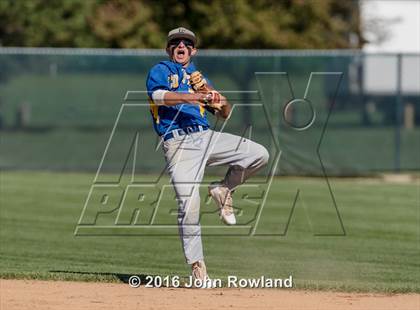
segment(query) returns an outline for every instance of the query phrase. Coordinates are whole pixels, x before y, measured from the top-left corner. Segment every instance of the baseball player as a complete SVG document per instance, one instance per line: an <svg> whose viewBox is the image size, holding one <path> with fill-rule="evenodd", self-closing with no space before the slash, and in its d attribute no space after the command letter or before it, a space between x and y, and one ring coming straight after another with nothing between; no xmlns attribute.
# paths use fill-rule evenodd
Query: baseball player
<svg viewBox="0 0 420 310"><path fill-rule="evenodd" d="M266 148L250 140L227 133L216 132L210 129L207 117L209 113L226 120L231 115L231 107L226 98L214 89L210 81L197 70L191 58L197 54L197 40L195 34L186 28L181 27L172 30L168 33L166 51L170 60L158 62L149 72L146 83L148 94L150 100L154 129L163 140L163 149L169 174L176 193L179 208L178 217L179 230L186 262L192 266L192 279L201 281L203 287L210 284L204 260L199 219L200 211L199 188L206 166L229 165L226 175L222 181L212 183L209 187L209 193L218 206L221 220L228 225L237 224L233 208L232 192L249 177L267 163L269 156Z"/></svg>

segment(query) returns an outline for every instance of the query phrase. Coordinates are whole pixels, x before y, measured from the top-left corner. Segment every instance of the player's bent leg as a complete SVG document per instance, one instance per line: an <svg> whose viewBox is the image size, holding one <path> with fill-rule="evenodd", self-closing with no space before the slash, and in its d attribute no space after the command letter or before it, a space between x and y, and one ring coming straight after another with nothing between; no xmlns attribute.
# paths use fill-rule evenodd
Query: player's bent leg
<svg viewBox="0 0 420 310"><path fill-rule="evenodd" d="M248 178L259 170L268 163L269 159L269 153L265 147L257 143L247 139L243 139L243 141L237 149L234 156L232 161L229 162L229 168L222 183L231 191L235 190L236 187L245 182Z"/></svg>
<svg viewBox="0 0 420 310"><path fill-rule="evenodd" d="M220 211L219 212L220 217L223 222L228 225L236 225L236 218L234 213L232 193L236 187L243 183L254 173L267 164L269 157L268 151L262 146L255 143L252 149L253 152L250 155L245 161L239 163L243 165L232 165L229 169L223 181L221 182L214 182L209 187L209 193L218 206Z"/></svg>
<svg viewBox="0 0 420 310"><path fill-rule="evenodd" d="M240 155L238 159L235 163L231 164L226 174L225 178L223 182L227 188L232 191L239 185L244 183L248 178L254 174L269 162L269 153L265 147L255 142L248 140L249 142L247 148L243 147L237 148Z"/></svg>
<svg viewBox="0 0 420 310"><path fill-rule="evenodd" d="M230 166L224 179L220 182L212 183L209 187L209 193L217 204L220 210L220 217L225 224L232 225L236 224L236 220L233 208L232 194L236 187L243 183L252 175L268 163L269 157L269 153L265 147L248 139L225 133L218 133L217 140L213 142L214 144L208 165L211 166L226 165Z"/></svg>

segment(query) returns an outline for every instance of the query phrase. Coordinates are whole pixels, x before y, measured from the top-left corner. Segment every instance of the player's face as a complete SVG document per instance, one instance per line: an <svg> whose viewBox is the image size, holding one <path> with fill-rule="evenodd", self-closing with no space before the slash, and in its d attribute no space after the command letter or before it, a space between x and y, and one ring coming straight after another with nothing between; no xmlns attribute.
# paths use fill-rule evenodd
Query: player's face
<svg viewBox="0 0 420 310"><path fill-rule="evenodd" d="M192 42L186 39L177 39L170 42L169 42L167 51L170 56L172 60L183 65L185 65L189 63L191 56L195 56L196 50Z"/></svg>

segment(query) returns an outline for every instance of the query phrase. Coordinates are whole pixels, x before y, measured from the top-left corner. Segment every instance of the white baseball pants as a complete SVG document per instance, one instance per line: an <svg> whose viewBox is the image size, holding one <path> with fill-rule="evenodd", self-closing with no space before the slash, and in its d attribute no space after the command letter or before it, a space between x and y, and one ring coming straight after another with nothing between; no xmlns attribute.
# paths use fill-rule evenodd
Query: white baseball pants
<svg viewBox="0 0 420 310"><path fill-rule="evenodd" d="M205 166L230 165L223 182L231 191L244 182L251 175L267 163L269 158L269 154L265 147L248 139L226 133L222 133L211 130L207 130L199 132L175 137L163 142L163 148L169 174L176 193L179 208L178 215L179 230L186 262L190 264L203 259L203 250L201 238L201 229L199 221L200 205L199 186L203 178Z"/></svg>

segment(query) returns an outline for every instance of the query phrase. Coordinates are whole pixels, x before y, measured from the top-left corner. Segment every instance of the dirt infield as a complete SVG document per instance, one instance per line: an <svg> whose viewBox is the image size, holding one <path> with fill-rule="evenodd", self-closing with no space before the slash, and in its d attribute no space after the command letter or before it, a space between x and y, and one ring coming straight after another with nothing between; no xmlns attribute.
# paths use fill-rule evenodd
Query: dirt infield
<svg viewBox="0 0 420 310"><path fill-rule="evenodd" d="M29 309L33 310L44 309L87 309L85 310L130 309L197 309L201 310L226 308L231 309L299 309L308 310L321 309L326 310L331 309L338 310L345 309L374 310L401 309L408 310L420 308L420 294L399 294L395 295L381 294L367 294L320 292L295 291L276 289L223 289L199 290L175 288L131 288L126 284L46 281L20 280L0 280L0 309L5 310Z"/></svg>

